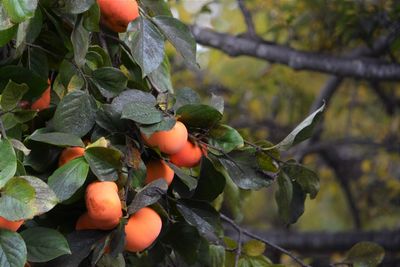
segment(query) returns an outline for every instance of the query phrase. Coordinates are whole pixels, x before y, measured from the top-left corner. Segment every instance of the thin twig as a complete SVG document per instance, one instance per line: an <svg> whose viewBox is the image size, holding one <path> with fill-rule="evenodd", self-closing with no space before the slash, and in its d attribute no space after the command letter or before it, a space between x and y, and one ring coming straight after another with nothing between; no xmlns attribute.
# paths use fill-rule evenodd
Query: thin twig
<svg viewBox="0 0 400 267"><path fill-rule="evenodd" d="M240 254L241 256L242 244L242 238L243 232L242 228L238 225L232 220L226 216L222 214L221 213L221 218L231 224L234 229L238 232L238 237L237 241L238 245L236 250L235 251L235 260L234 267L237 267L239 262Z"/></svg>
<svg viewBox="0 0 400 267"><path fill-rule="evenodd" d="M2 120L0 117L0 129L2 137L3 138L7 138L7 136L6 131Z"/></svg>
<svg viewBox="0 0 400 267"><path fill-rule="evenodd" d="M230 218L223 214L220 215L220 216L222 220L226 221L227 222L233 227L237 230L240 229L241 232L245 235L254 239L262 242L280 252L289 256L301 266L304 267L312 267L310 266L305 263L300 259L287 250L279 246L272 243L265 239L242 228L237 224Z"/></svg>
<svg viewBox="0 0 400 267"><path fill-rule="evenodd" d="M247 27L247 34L251 37L256 37L256 35L255 26L253 22L251 13L246 7L244 3L244 0L238 0L237 2L242 13Z"/></svg>

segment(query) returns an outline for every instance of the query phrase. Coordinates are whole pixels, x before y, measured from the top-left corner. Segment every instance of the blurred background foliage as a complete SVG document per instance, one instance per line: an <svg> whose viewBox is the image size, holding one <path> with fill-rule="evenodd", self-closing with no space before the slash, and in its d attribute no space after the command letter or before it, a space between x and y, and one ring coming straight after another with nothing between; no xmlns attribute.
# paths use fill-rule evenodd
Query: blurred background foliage
<svg viewBox="0 0 400 267"><path fill-rule="evenodd" d="M331 100L325 114L325 121L321 139L326 145L338 150L349 175L341 178L348 180L351 193L359 214L355 215L349 204L335 171L316 154L305 155L304 163L318 172L321 180L321 188L316 200L307 201L304 215L290 228L302 231L314 231L318 230L337 231L355 229L353 216L360 216L362 230L396 229L400 228L400 168L399 145L400 115L398 109L391 113L387 112L384 105L368 82L351 79L345 79ZM223 95L225 101L225 120L240 131L247 140L269 140L276 143L310 112L311 105L328 79L328 75L306 71L296 71L288 67L244 56L233 58L215 49L198 46L198 59L201 69L195 72L189 70L171 48L170 56L173 69L174 87L178 90L184 86L192 87L205 97L211 94ZM245 0L245 4L252 14L257 34L265 40L290 46L296 49L334 54L342 54L361 45L369 46L379 36L387 32L389 23L400 18L400 1L368 0L363 1L337 0ZM237 35L246 32L246 26L236 0L177 0L171 2L175 16L187 23L210 27L217 31ZM278 219L273 187L255 193L239 192L234 188L228 202L240 201L243 208L240 213L237 208L229 211L246 225L259 229L269 229L286 228ZM381 83L379 88L393 99L400 99L399 83ZM397 38L385 53L386 58L396 62L399 58L400 38ZM358 144L339 143L335 141L344 139L369 140Z"/></svg>

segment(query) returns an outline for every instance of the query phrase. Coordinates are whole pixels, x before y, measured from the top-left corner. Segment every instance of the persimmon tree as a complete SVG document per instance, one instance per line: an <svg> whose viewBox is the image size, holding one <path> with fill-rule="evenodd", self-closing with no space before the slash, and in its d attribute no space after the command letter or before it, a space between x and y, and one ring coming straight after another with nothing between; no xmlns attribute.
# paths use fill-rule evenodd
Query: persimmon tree
<svg viewBox="0 0 400 267"><path fill-rule="evenodd" d="M315 198L319 188L319 179L313 171L291 159L281 157L281 152L307 139L323 110L323 105L303 121L281 143L273 144L264 139L254 143L246 142L235 129L222 122L224 108L223 97L213 96L203 101L194 90L187 88L174 90L170 76L170 66L164 45L168 41L182 57L188 68L196 68L196 44L188 27L173 17L166 1L139 0L139 17L129 23L126 32L116 33L102 25L100 8L95 0L66 1L34 0L0 0L0 131L0 216L11 222L24 222L17 232L9 228L0 230L0 266L22 267L28 262L33 266L281 266L273 263L263 255L266 244L291 257L301 266L307 266L304 262L289 252L240 228L233 220L221 212L221 206L225 204L228 213L235 208L233 199L238 198L242 190L257 190L277 183L276 199L283 225L294 223L303 214L305 197ZM122 206L123 214L117 225L109 230L75 230L78 218L85 213L85 191L88 185L96 181L116 182ZM200 149L201 161L183 168L159 148L151 145L145 140L155 133L171 130L178 121L187 128L189 142ZM125 227L129 218L145 207L151 207L162 219L161 233L151 246L135 254L125 250ZM174 176L169 186L163 178L146 181L146 165L154 169L153 160L163 160L167 167L173 170ZM77 148L78 154L60 164L60 158L66 148ZM240 233L237 241L225 236L224 229L229 224ZM244 243L242 235L255 239ZM47 104L43 96L49 92L50 96ZM363 249L369 249L373 245L365 243ZM356 248L353 258L358 261Z"/></svg>

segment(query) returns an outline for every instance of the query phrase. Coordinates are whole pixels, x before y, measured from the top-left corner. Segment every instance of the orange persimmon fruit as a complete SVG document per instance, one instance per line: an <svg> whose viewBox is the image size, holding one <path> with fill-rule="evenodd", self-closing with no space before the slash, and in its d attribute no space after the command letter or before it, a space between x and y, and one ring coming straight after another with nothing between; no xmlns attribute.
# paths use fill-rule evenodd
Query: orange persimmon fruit
<svg viewBox="0 0 400 267"><path fill-rule="evenodd" d="M143 133L142 135L143 139L149 146L154 147L158 147L161 152L168 154L173 154L179 152L185 144L187 142L188 134L187 128L185 126L182 122L177 121L173 128L169 130L165 131L160 131L153 133L148 139Z"/></svg>
<svg viewBox="0 0 400 267"><path fill-rule="evenodd" d="M115 217L109 220L98 220L94 219L89 216L88 212L83 213L78 219L76 223L75 229L78 230L93 230L97 229L102 230L110 230L116 227L119 223L120 218Z"/></svg>
<svg viewBox="0 0 400 267"><path fill-rule="evenodd" d="M128 222L125 226L126 241L125 248L128 251L133 252L137 252L145 250L147 248L156 240L160 233L162 226L162 221L159 215L151 208L146 207L141 209L134 214L130 216Z"/></svg>
<svg viewBox="0 0 400 267"><path fill-rule="evenodd" d="M76 158L83 156L85 151L85 148L79 147L67 147L69 148L65 148L61 153L61 154L59 158L58 165L60 167L70 161Z"/></svg>
<svg viewBox="0 0 400 267"><path fill-rule="evenodd" d="M49 78L48 80L48 88L43 92L41 96L32 103L31 108L33 110L41 111L42 110L49 108L50 104L51 88L51 82Z"/></svg>
<svg viewBox="0 0 400 267"><path fill-rule="evenodd" d="M0 229L7 229L11 231L16 232L24 222L24 220L14 221L10 221L5 218L1 216L0 217Z"/></svg>
<svg viewBox="0 0 400 267"><path fill-rule="evenodd" d="M130 22L136 19L139 15L139 11L138 4L136 0L97 0L100 9L101 15L101 20L104 25L115 32L125 32L127 27Z"/></svg>
<svg viewBox="0 0 400 267"><path fill-rule="evenodd" d="M147 163L146 165L147 171L146 175L145 184L151 183L151 182L160 178L162 178L166 181L168 185L170 185L174 177L174 172L164 161L160 159L155 159L157 160L152 160Z"/></svg>
<svg viewBox="0 0 400 267"><path fill-rule="evenodd" d="M170 161L174 164L179 167L186 167L190 168L195 166L199 164L201 159L202 155L207 153L205 149L199 148L201 147L189 141L187 141L181 150L174 154L170 155Z"/></svg>

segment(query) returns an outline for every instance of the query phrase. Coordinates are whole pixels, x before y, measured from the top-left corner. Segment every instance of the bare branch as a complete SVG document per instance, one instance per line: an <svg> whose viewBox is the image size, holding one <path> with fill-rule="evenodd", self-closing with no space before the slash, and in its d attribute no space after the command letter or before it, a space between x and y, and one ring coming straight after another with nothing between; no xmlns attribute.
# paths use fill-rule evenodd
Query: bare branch
<svg viewBox="0 0 400 267"><path fill-rule="evenodd" d="M245 5L244 0L237 0L238 4L239 7L243 15L247 28L247 34L251 37L253 38L256 37L255 25L254 24L252 18L251 12L247 9Z"/></svg>

